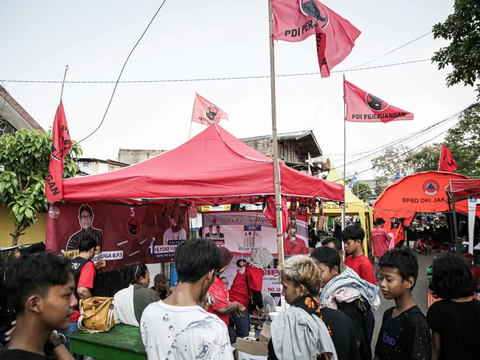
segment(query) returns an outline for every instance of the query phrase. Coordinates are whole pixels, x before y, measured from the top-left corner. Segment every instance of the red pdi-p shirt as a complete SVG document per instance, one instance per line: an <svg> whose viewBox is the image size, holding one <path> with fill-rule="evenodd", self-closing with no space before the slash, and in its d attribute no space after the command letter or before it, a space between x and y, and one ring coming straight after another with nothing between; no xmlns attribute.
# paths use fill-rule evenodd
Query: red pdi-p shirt
<svg viewBox="0 0 480 360"><path fill-rule="evenodd" d="M263 272L261 269L248 266L247 274L248 278L248 284L251 291L248 291L246 283L246 278L244 268L239 269L233 283L229 293L230 301L236 301L240 303L247 309L248 307L249 299L252 294L252 290L262 291L263 283Z"/></svg>
<svg viewBox="0 0 480 360"><path fill-rule="evenodd" d="M229 305L229 293L227 288L220 278L216 277L214 281L207 292L213 296L214 303L208 307L207 311L218 316L222 320L226 323L228 328L229 322L229 314L220 314L217 310L225 308Z"/></svg>
<svg viewBox="0 0 480 360"><path fill-rule="evenodd" d="M85 287L90 289L91 290L93 289L94 281L96 274L95 266L93 262L89 261L89 262L85 264L81 270L79 281L77 285L76 285L78 290L79 287ZM73 315L70 321L73 322L77 322L80 316L80 311L76 310L75 310Z"/></svg>
<svg viewBox="0 0 480 360"><path fill-rule="evenodd" d="M345 265L349 267L355 271L362 279L367 281L375 285L377 284L375 279L373 266L369 259L363 254L362 255L357 257L358 258L353 258L353 256L348 256L345 260Z"/></svg>
<svg viewBox="0 0 480 360"><path fill-rule="evenodd" d="M374 256L379 257L383 256L383 255L387 249L388 251L388 247L390 240L390 238L386 230L380 227L377 227L372 230L371 235L371 239L373 244Z"/></svg>

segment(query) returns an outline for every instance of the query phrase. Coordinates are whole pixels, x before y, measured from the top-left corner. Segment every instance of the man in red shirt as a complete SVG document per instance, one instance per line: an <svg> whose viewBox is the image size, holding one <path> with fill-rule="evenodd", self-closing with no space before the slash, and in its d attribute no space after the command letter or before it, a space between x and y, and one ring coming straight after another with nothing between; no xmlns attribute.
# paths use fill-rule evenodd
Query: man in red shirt
<svg viewBox="0 0 480 360"><path fill-rule="evenodd" d="M388 250L390 241L391 240L386 231L383 227L385 222L384 218L377 218L376 223L377 226L372 230L371 235L371 240L373 245L373 249L375 260L376 265L380 257L384 255L385 251ZM380 267L378 265L375 274L375 278L377 278L380 271Z"/></svg>
<svg viewBox="0 0 480 360"><path fill-rule="evenodd" d="M219 245L219 249L222 255L222 268L218 272L213 283L210 287L208 291L212 299L212 301L208 307L207 311L218 316L222 320L223 320L228 328L229 325L229 314L233 311L237 310L241 311L245 310L244 306L238 302L230 302L228 289L220 277L220 276L228 267L233 258L233 254L225 247Z"/></svg>
<svg viewBox="0 0 480 360"><path fill-rule="evenodd" d="M480 269L476 266L473 263L473 255L469 253L466 253L464 256L467 263L469 267L469 269L472 273L474 278L477 289L478 290L480 290Z"/></svg>
<svg viewBox="0 0 480 360"><path fill-rule="evenodd" d="M94 258L96 249L97 243L91 236L86 235L79 241L79 256L72 260L72 270L75 281L75 290L74 292L79 304L81 299L92 298L92 292L95 287L95 282L97 274L96 267L92 260ZM70 328L62 333L67 334L79 331L78 322L80 315L79 307L76 305L74 313L70 321ZM69 349L69 341L67 340L66 348Z"/></svg>
<svg viewBox="0 0 480 360"><path fill-rule="evenodd" d="M370 260L363 254L363 241L366 234L360 225L350 225L343 230L341 234L344 244L346 254L345 265L354 270L359 276L362 279L376 285L376 281L373 266ZM370 309L366 314L365 318L370 337L372 340L375 324L375 319L372 311Z"/></svg>
<svg viewBox="0 0 480 360"><path fill-rule="evenodd" d="M246 310L233 312L232 315L236 328L236 335L243 338L247 336L250 330L250 326L248 306L252 296L256 308L263 314L263 301L261 292L263 285L263 277L267 268L273 259L273 257L267 249L261 248L252 249L251 257L243 267L239 269L229 292L230 301L236 301L243 305Z"/></svg>

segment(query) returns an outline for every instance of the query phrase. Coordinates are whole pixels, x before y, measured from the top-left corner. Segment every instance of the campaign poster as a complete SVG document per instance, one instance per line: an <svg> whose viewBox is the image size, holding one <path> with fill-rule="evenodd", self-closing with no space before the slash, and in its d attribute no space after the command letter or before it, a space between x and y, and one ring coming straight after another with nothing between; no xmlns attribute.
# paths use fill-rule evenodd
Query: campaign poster
<svg viewBox="0 0 480 360"><path fill-rule="evenodd" d="M277 304L280 300L281 290L277 268L278 262L278 256L276 230L261 211L234 211L229 212L213 212L203 213L203 237L211 239L218 245L227 247L234 255L232 262L225 272L220 276L227 286L230 289L238 270L245 264L253 248L266 248L271 252L274 258L264 274L262 291L273 296ZM307 215L303 208L298 208L290 212L290 220L288 229L284 239L284 258L300 254L308 255L308 234Z"/></svg>
<svg viewBox="0 0 480 360"><path fill-rule="evenodd" d="M266 248L274 255L278 254L276 230L261 211L232 211L230 212L211 212L203 213L203 238L212 239L217 245L226 246L234 255L249 255L254 248ZM307 217L303 210L299 209L293 212L296 216L290 216L290 224L284 239L284 255L308 254L308 232Z"/></svg>
<svg viewBox="0 0 480 360"><path fill-rule="evenodd" d="M188 238L188 220L185 208L180 210L181 220L177 222L169 216L164 216L164 205L158 204L149 204L136 206L98 202L56 204L50 207L47 218L46 244L47 248L73 258L79 255L78 246L85 233L89 235L97 242L97 254L93 260L99 271L122 270L136 263L156 263L173 261L176 246L182 241Z"/></svg>

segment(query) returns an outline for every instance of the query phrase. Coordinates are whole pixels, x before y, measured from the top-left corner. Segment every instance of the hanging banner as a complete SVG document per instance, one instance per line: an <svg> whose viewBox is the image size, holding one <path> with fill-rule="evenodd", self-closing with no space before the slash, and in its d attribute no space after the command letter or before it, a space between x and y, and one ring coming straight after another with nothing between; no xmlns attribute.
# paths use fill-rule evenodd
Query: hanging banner
<svg viewBox="0 0 480 360"><path fill-rule="evenodd" d="M56 204L50 207L47 218L46 239L46 248L61 253L68 257L76 257L79 253L78 249L79 243L85 234L90 235L97 243L97 253L93 261L100 271L122 270L135 263L156 263L173 261L174 253L177 245L188 237L188 221L185 208L181 208L183 221L177 224L174 220L163 216L164 205L154 204L135 206L116 204L91 202L83 204Z"/></svg>
<svg viewBox="0 0 480 360"><path fill-rule="evenodd" d="M218 245L227 247L233 254L238 255L250 254L253 248L265 248L270 251L273 255L277 255L277 250L276 229L271 224L262 211L237 211L233 212L213 212L203 213L203 230L202 237L213 240ZM299 208L296 212L297 214L296 218L290 215L290 225L284 240L285 255L305 254L308 253L308 236L307 215L303 208Z"/></svg>
<svg viewBox="0 0 480 360"><path fill-rule="evenodd" d="M479 206L480 208L480 199L478 198L472 197L468 199L468 219L469 241L469 253L473 254L474 248L474 236L475 218L477 210L477 206Z"/></svg>
<svg viewBox="0 0 480 360"><path fill-rule="evenodd" d="M272 295L278 304L281 292L281 285L279 281L277 266L278 265L276 231L262 211L236 211L232 212L215 212L203 213L203 237L213 240L217 245L226 246L235 256L227 269L221 276L229 289L239 269L245 264L253 248L267 248L275 257L264 275L262 291ZM285 259L298 254L308 254L308 236L307 213L306 208L302 207L294 210L294 217L289 209L289 226L284 238Z"/></svg>

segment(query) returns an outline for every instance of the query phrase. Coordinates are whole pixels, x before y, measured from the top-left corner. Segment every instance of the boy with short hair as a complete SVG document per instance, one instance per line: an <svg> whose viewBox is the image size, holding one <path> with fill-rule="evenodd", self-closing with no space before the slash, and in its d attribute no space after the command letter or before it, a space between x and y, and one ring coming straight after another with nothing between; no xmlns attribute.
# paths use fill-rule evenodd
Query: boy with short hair
<svg viewBox="0 0 480 360"><path fill-rule="evenodd" d="M58 335L54 330L67 330L77 302L74 293L75 282L71 269L70 259L59 257L47 252L23 255L13 263L12 268L7 280L8 299L17 315L16 328L9 343L0 353L0 359L5 360L57 360L73 359L64 345L66 340L63 335Z"/></svg>
<svg viewBox="0 0 480 360"><path fill-rule="evenodd" d="M376 283L372 262L363 254L363 240L365 236L364 230L358 225L352 225L346 227L341 234L344 244L347 256L344 264L352 269L363 279L375 285Z"/></svg>
<svg viewBox="0 0 480 360"><path fill-rule="evenodd" d="M381 289L385 299L393 299L396 306L386 310L383 316L382 325L375 349L375 360L393 359L402 360L431 360L431 336L426 318L415 303L412 296L412 290L415 285L418 274L418 262L413 253L408 249L394 249L386 252L379 260L380 272L379 280Z"/></svg>

